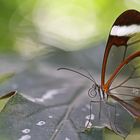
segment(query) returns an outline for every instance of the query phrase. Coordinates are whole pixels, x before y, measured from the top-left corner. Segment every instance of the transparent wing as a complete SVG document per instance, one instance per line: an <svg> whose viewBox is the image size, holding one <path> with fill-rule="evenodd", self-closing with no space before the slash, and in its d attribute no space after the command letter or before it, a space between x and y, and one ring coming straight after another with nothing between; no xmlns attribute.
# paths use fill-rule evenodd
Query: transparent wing
<svg viewBox="0 0 140 140"><path fill-rule="evenodd" d="M129 47L131 46L138 43L140 40L139 36L140 32L140 12L139 12L135 10L128 10L124 12L116 19L116 20L112 26L112 28L111 28L107 43L104 55L102 68L101 81L101 85L102 89L108 90L104 88L106 87L104 86L107 80L106 75L106 70L108 66L109 56L111 55L115 55L118 60L119 60L117 64L115 61L116 68L115 66L113 72L121 62L122 61L125 59L128 54L128 45ZM115 49L115 50L112 54L111 51Z"/></svg>
<svg viewBox="0 0 140 140"><path fill-rule="evenodd" d="M112 81L110 86L109 87L108 92L116 97L120 98L118 99L114 99L122 104L121 105L129 111L134 116L139 119L140 115L140 55L139 55L133 59L121 69L120 70ZM132 54L136 53L140 51L140 40L139 42L133 43L132 42L130 46L129 44L125 53L125 58L124 55L123 49L122 52L123 52L122 54L118 52L119 56L116 60L114 58L113 60L113 56L108 56L110 57L109 60L111 61L115 61L113 67L115 67L108 70L108 71L112 73L113 70L117 68L119 64L117 63L121 62L120 63L125 59L127 58ZM116 53L116 49L111 51L115 51ZM132 109L131 110L129 106L131 106ZM112 74L109 74L109 78L110 76ZM110 62L110 66L112 62ZM123 100L121 101L118 100L120 99L120 100ZM119 48L118 50L120 50ZM125 104L126 102L126 106ZM134 41L134 38L133 39Z"/></svg>

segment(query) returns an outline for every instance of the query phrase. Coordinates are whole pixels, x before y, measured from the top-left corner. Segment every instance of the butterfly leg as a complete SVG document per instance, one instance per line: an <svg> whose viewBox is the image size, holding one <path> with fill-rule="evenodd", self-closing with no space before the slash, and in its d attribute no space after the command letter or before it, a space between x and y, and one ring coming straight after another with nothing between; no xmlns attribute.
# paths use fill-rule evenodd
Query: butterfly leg
<svg viewBox="0 0 140 140"><path fill-rule="evenodd" d="M89 112L90 116L89 114L89 118L85 126L86 130L87 129L93 128L93 121L94 119L92 115L93 115L92 112L92 104L95 103L93 104L98 103L100 105L99 108L99 121L101 118L101 102L103 101L99 100L93 101L94 100L90 101L90 105Z"/></svg>
<svg viewBox="0 0 140 140"><path fill-rule="evenodd" d="M88 129L92 127L92 121L91 117L92 111L92 104L93 102L96 103L93 101L90 101L90 102L89 115L90 113L87 124L85 124L85 128Z"/></svg>

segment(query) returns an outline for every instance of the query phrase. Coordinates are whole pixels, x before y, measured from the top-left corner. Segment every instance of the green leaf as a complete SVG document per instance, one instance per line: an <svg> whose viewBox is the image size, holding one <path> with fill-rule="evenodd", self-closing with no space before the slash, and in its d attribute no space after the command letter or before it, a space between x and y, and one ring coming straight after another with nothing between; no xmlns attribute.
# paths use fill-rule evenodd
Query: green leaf
<svg viewBox="0 0 140 140"><path fill-rule="evenodd" d="M2 96L0 96L0 112L2 110L11 97L15 95L16 93L16 91L11 91L13 92L10 92Z"/></svg>

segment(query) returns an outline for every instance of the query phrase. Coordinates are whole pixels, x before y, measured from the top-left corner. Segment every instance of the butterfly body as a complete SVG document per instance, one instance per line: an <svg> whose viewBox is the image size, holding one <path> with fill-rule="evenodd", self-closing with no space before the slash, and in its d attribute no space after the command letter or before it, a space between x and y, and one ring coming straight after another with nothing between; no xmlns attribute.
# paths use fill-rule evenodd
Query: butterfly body
<svg viewBox="0 0 140 140"><path fill-rule="evenodd" d="M99 100L102 101L107 100L108 96L109 95L105 93L101 86L96 83L95 82L89 90L88 93L89 97L94 98L97 96L95 95L99 95Z"/></svg>

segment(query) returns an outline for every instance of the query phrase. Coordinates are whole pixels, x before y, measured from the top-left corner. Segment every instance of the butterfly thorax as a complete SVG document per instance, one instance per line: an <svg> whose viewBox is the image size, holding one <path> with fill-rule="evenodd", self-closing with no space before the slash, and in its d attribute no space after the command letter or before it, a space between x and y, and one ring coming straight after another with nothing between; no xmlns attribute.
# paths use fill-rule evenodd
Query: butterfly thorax
<svg viewBox="0 0 140 140"><path fill-rule="evenodd" d="M104 91L101 86L97 84L93 84L92 86L88 91L88 93L89 97L93 98L97 98L95 97L99 98L100 101L106 100L108 97L108 96Z"/></svg>

